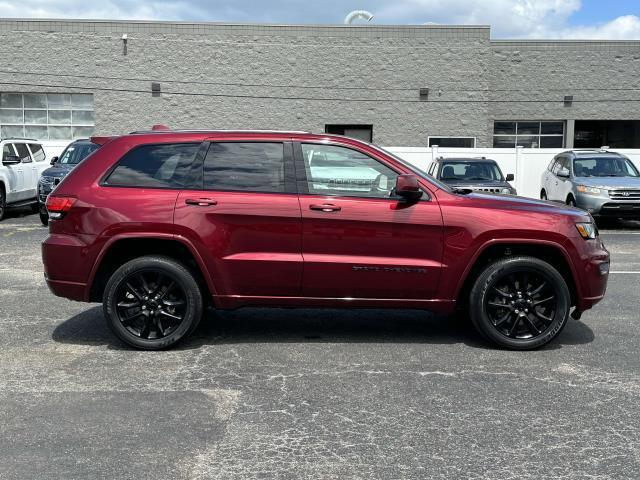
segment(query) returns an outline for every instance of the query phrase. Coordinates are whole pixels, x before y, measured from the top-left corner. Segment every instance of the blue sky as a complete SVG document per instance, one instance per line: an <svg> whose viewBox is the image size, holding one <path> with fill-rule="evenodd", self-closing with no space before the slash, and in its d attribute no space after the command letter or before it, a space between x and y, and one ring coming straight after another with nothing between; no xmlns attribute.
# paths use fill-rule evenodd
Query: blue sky
<svg viewBox="0 0 640 480"><path fill-rule="evenodd" d="M102 0L93 2L84 0L30 0L12 1L0 0L0 17L15 17L180 20L239 22L300 23L341 23L345 15L352 9L367 9L375 15L373 23L384 24L421 24L430 22L444 24L491 24L493 38L583 38L640 39L640 0L337 0L123 0Z"/></svg>

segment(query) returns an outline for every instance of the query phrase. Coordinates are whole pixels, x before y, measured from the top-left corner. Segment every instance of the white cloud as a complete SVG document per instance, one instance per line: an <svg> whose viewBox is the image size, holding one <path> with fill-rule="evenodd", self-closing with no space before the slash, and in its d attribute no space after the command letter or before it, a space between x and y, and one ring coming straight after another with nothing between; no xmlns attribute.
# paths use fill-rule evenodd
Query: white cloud
<svg viewBox="0 0 640 480"><path fill-rule="evenodd" d="M340 23L346 14L353 9L365 8L375 13L374 23L421 24L429 23L450 24L480 24L491 25L493 36L497 38L572 38L595 39L640 39L640 18L635 15L622 16L599 24L572 26L570 20L572 15L582 8L581 0L393 0L324 0L320 2L303 2L299 0L165 0L103 0L96 2L81 0L30 0L14 1L0 0L0 15L4 17L75 18L221 21L295 23ZM606 5L600 7L606 11Z"/></svg>

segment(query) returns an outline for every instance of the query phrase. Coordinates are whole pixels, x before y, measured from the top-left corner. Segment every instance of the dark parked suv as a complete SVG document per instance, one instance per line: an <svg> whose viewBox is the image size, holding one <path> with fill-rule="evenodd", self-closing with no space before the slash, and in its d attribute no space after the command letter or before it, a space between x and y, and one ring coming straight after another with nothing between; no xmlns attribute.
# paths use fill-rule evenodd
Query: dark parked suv
<svg viewBox="0 0 640 480"><path fill-rule="evenodd" d="M69 144L59 157L53 157L51 161L51 167L43 171L38 183L38 199L40 219L43 225L47 225L49 217L46 208L46 199L53 189L61 182L63 178L85 158L99 148L99 145L93 143L88 139L79 139Z"/></svg>
<svg viewBox="0 0 640 480"><path fill-rule="evenodd" d="M430 175L448 185L455 190L468 189L473 191L516 195L516 191L509 182L514 180L514 174L509 174L505 177L495 160L484 158L446 158L440 157L431 163L427 170Z"/></svg>
<svg viewBox="0 0 640 480"><path fill-rule="evenodd" d="M206 306L224 309L246 306L419 308L444 313L466 308L477 330L495 344L514 349L532 349L550 342L564 328L572 307L575 318L604 298L610 259L589 213L573 208L523 198L456 191L379 147L346 137L295 132L243 131L154 131L91 140L103 146L74 169L49 196L50 232L42 247L46 281L54 294L79 301L102 302L108 325L121 340L141 349L169 348L195 330Z"/></svg>

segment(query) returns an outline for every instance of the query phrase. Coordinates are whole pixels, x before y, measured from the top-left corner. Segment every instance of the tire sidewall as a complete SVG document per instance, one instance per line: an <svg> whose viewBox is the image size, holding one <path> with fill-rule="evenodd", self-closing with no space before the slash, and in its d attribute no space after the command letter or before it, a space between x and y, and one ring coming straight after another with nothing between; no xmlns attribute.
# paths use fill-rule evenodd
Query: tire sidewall
<svg viewBox="0 0 640 480"><path fill-rule="evenodd" d="M562 275L549 264L539 259L524 257L517 257L512 259L501 260L487 267L480 275L476 281L470 295L470 314L473 324L483 336L492 342L506 348L521 350L528 350L538 348L546 344L552 340L560 333L567 323L571 306L570 293L567 285ZM529 339L516 339L510 338L497 331L493 325L485 309L485 298L497 279L507 274L520 271L523 267L544 275L551 282L558 299L558 305L551 325L542 335Z"/></svg>
<svg viewBox="0 0 640 480"><path fill-rule="evenodd" d="M108 326L119 339L128 344L137 348L148 350L159 350L171 347L179 342L195 330L202 316L202 297L199 287L192 274L181 264L167 257L141 257L125 264L115 271L107 283L103 298L103 309ZM133 274L151 270L160 270L178 284L183 290L185 294L187 305L184 319L177 329L166 337L156 340L143 339L134 335L123 326L118 316L116 307L117 301L116 293L126 278Z"/></svg>

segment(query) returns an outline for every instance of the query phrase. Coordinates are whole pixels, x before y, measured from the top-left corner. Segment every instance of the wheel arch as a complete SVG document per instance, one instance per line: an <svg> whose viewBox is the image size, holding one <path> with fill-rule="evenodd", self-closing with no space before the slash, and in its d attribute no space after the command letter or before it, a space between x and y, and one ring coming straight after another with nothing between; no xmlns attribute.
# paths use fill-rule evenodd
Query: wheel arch
<svg viewBox="0 0 640 480"><path fill-rule="evenodd" d="M497 242L493 241L485 244L478 251L459 282L455 297L458 305L465 306L474 281L485 267L495 260L512 256L524 255L540 259L548 263L558 270L565 280L570 291L572 307L577 304L580 286L568 252L561 245L551 242L511 241Z"/></svg>
<svg viewBox="0 0 640 480"><path fill-rule="evenodd" d="M192 272L201 288L205 302L210 301L215 293L215 288L204 263L197 251L186 239L172 235L162 236L141 235L143 236L122 236L114 237L104 245L95 262L88 281L89 287L86 300L93 302L101 302L104 289L109 278L119 266L135 258L147 255L161 255L169 257L181 262Z"/></svg>

